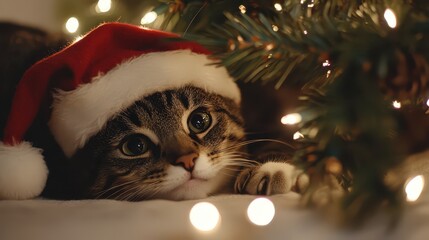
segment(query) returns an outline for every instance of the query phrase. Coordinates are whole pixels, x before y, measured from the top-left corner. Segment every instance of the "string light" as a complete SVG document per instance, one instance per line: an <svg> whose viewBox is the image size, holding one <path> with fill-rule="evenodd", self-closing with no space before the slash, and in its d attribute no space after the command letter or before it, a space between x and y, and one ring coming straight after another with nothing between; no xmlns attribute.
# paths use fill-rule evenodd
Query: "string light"
<svg viewBox="0 0 429 240"><path fill-rule="evenodd" d="M424 186L424 179L422 175L419 175L414 177L408 181L407 182L405 186L405 190L407 201L412 202L416 201L420 196L423 190Z"/></svg>
<svg viewBox="0 0 429 240"><path fill-rule="evenodd" d="M66 29L69 33L74 33L78 30L79 26L79 22L77 18L75 17L70 17L67 21L65 25Z"/></svg>
<svg viewBox="0 0 429 240"><path fill-rule="evenodd" d="M267 225L271 222L274 217L275 213L275 209L274 205L269 199L265 198L255 198L249 205L247 211L247 215L250 221L254 224L259 226L263 226Z"/></svg>
<svg viewBox="0 0 429 240"><path fill-rule="evenodd" d="M401 108L401 103L395 100L395 102L394 100L392 104L394 108L399 109Z"/></svg>
<svg viewBox="0 0 429 240"><path fill-rule="evenodd" d="M291 113L286 115L281 118L281 123L285 125L293 125L298 123L302 121L302 116L298 113Z"/></svg>
<svg viewBox="0 0 429 240"><path fill-rule="evenodd" d="M246 12L246 7L244 5L240 5L239 8L240 12L243 14L247 13Z"/></svg>
<svg viewBox="0 0 429 240"><path fill-rule="evenodd" d="M275 3L274 6L275 9L280 12L281 10L282 12L282 5L278 3Z"/></svg>
<svg viewBox="0 0 429 240"><path fill-rule="evenodd" d="M304 138L304 135L298 131L294 133L293 138L295 140L302 138Z"/></svg>
<svg viewBox="0 0 429 240"><path fill-rule="evenodd" d="M387 23L390 28L395 28L397 24L397 22L395 14L392 10L388 8L389 9L386 9L384 13L384 17Z"/></svg>
<svg viewBox="0 0 429 240"><path fill-rule="evenodd" d="M140 23L143 25L149 24L155 21L158 16L158 14L156 12L152 11L147 13L146 13L141 20Z"/></svg>
<svg viewBox="0 0 429 240"><path fill-rule="evenodd" d="M330 64L329 60L324 60L326 61L322 63L322 66L325 67L330 66Z"/></svg>
<svg viewBox="0 0 429 240"><path fill-rule="evenodd" d="M272 27L273 31L277 32L279 30L278 26L274 25L272 25Z"/></svg>
<svg viewBox="0 0 429 240"><path fill-rule="evenodd" d="M429 98L426 102L426 104L429 108Z"/></svg>
<svg viewBox="0 0 429 240"><path fill-rule="evenodd" d="M105 13L109 11L110 11L111 7L111 2L112 4L111 0L99 0L96 5L95 9L97 13Z"/></svg>
<svg viewBox="0 0 429 240"><path fill-rule="evenodd" d="M326 74L326 78L330 78L329 77L331 73L331 70L328 70Z"/></svg>
<svg viewBox="0 0 429 240"><path fill-rule="evenodd" d="M205 231L206 232L215 229L218 224L220 219L220 215L219 212L216 207L212 204L208 202L202 202L195 204L190 211L189 217L190 219L191 224L197 229L201 231Z"/></svg>
<svg viewBox="0 0 429 240"><path fill-rule="evenodd" d="M306 36L308 32L305 30L303 32Z"/></svg>

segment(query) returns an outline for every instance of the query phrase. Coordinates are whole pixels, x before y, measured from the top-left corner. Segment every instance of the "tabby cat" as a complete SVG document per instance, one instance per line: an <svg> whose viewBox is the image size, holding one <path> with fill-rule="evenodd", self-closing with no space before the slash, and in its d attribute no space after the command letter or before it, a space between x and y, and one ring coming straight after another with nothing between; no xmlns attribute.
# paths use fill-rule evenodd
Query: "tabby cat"
<svg viewBox="0 0 429 240"><path fill-rule="evenodd" d="M50 172L46 186L42 195L49 198L64 199L105 198L134 201L157 198L178 200L199 198L222 193L272 194L304 190L308 182L307 176L285 161L290 158L283 153L275 154L264 151L262 155L249 154L246 148L251 141L246 140L243 117L239 105L231 99L189 85L154 93L141 99L109 120L99 132L91 137L82 148L77 151L71 159L67 158L52 136L46 135L49 131L42 116L27 133L27 140L34 143L34 147L44 149L45 160ZM13 90L21 77L24 70L39 59L60 49L67 42L61 38L54 38L39 30L2 22L0 26L0 41L4 47L0 61L4 67L0 71L1 95L0 135L2 135L10 107ZM14 67L7 67L12 63L16 63Z"/></svg>
<svg viewBox="0 0 429 240"><path fill-rule="evenodd" d="M308 181L306 175L288 163L277 161L286 159L276 156L266 156L262 165L248 157L245 151L246 142L240 108L234 101L216 94L206 92L202 89L191 86L186 86L179 88L155 93L135 102L132 106L122 112L108 122L104 129L90 139L83 149L79 150L71 160L71 177L75 182L70 183L76 198L108 198L135 201L156 198L177 200L201 198L220 193L276 194L304 188Z"/></svg>

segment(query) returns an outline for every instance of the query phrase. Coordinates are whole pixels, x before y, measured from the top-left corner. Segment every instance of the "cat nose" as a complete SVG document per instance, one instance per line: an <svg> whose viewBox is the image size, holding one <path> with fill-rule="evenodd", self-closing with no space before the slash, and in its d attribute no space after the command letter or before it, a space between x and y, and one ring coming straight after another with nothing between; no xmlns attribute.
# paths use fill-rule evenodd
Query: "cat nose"
<svg viewBox="0 0 429 240"><path fill-rule="evenodd" d="M192 171L194 167L195 163L195 161L198 157L199 155L196 153L191 153L189 154L188 154L178 157L175 162L177 164L182 164L183 167L188 171Z"/></svg>

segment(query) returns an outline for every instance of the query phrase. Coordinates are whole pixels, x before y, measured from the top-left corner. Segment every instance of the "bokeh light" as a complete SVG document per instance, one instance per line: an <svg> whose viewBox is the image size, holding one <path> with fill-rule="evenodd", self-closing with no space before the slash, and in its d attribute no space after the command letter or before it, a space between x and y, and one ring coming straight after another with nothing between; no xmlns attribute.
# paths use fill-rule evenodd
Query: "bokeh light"
<svg viewBox="0 0 429 240"><path fill-rule="evenodd" d="M77 18L75 17L70 17L67 21L65 25L66 29L69 33L74 33L78 30L79 26L79 22Z"/></svg>
<svg viewBox="0 0 429 240"><path fill-rule="evenodd" d="M423 190L424 186L424 179L422 175L418 175L410 179L405 185L405 189L407 201L412 202L416 201L420 196Z"/></svg>
<svg viewBox="0 0 429 240"><path fill-rule="evenodd" d="M216 207L212 204L208 202L201 202L194 205L191 210L189 216L191 224L197 229L201 231L210 231L214 229L218 224L220 219L220 215L219 212Z"/></svg>
<svg viewBox="0 0 429 240"><path fill-rule="evenodd" d="M399 109L402 107L401 103L395 100L395 102L394 100L392 104L394 108Z"/></svg>
<svg viewBox="0 0 429 240"><path fill-rule="evenodd" d="M96 12L101 13L105 13L109 11L110 11L111 7L111 2L112 4L111 0L99 0L97 3L96 8Z"/></svg>
<svg viewBox="0 0 429 240"><path fill-rule="evenodd" d="M298 113L291 113L286 115L281 118L281 123L287 125L293 125L298 123L302 121L302 116Z"/></svg>
<svg viewBox="0 0 429 240"><path fill-rule="evenodd" d="M140 23L143 25L149 24L155 21L158 16L158 14L156 12L152 11L147 13L146 13L141 20Z"/></svg>
<svg viewBox="0 0 429 240"><path fill-rule="evenodd" d="M279 3L275 3L274 6L274 8L278 11L282 11L282 5Z"/></svg>
<svg viewBox="0 0 429 240"><path fill-rule="evenodd" d="M390 28L395 28L397 24L397 22L395 14L392 10L388 8L389 9L386 9L384 13L384 17L387 23Z"/></svg>
<svg viewBox="0 0 429 240"><path fill-rule="evenodd" d="M275 209L274 205L269 199L265 198L255 198L249 205L247 211L247 215L250 221L254 224L259 226L263 226L267 225L271 222L274 217L275 213Z"/></svg>

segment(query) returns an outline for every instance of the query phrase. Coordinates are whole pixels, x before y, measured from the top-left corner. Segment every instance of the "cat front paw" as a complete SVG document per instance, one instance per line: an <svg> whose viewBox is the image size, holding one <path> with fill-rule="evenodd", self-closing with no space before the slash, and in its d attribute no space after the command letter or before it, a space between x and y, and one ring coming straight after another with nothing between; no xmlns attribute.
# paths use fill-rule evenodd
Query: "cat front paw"
<svg viewBox="0 0 429 240"><path fill-rule="evenodd" d="M237 177L234 188L236 193L258 195L270 195L286 193L292 191L300 193L305 191L309 184L309 177L300 169L288 163L282 162L267 162L260 165L245 169Z"/></svg>

